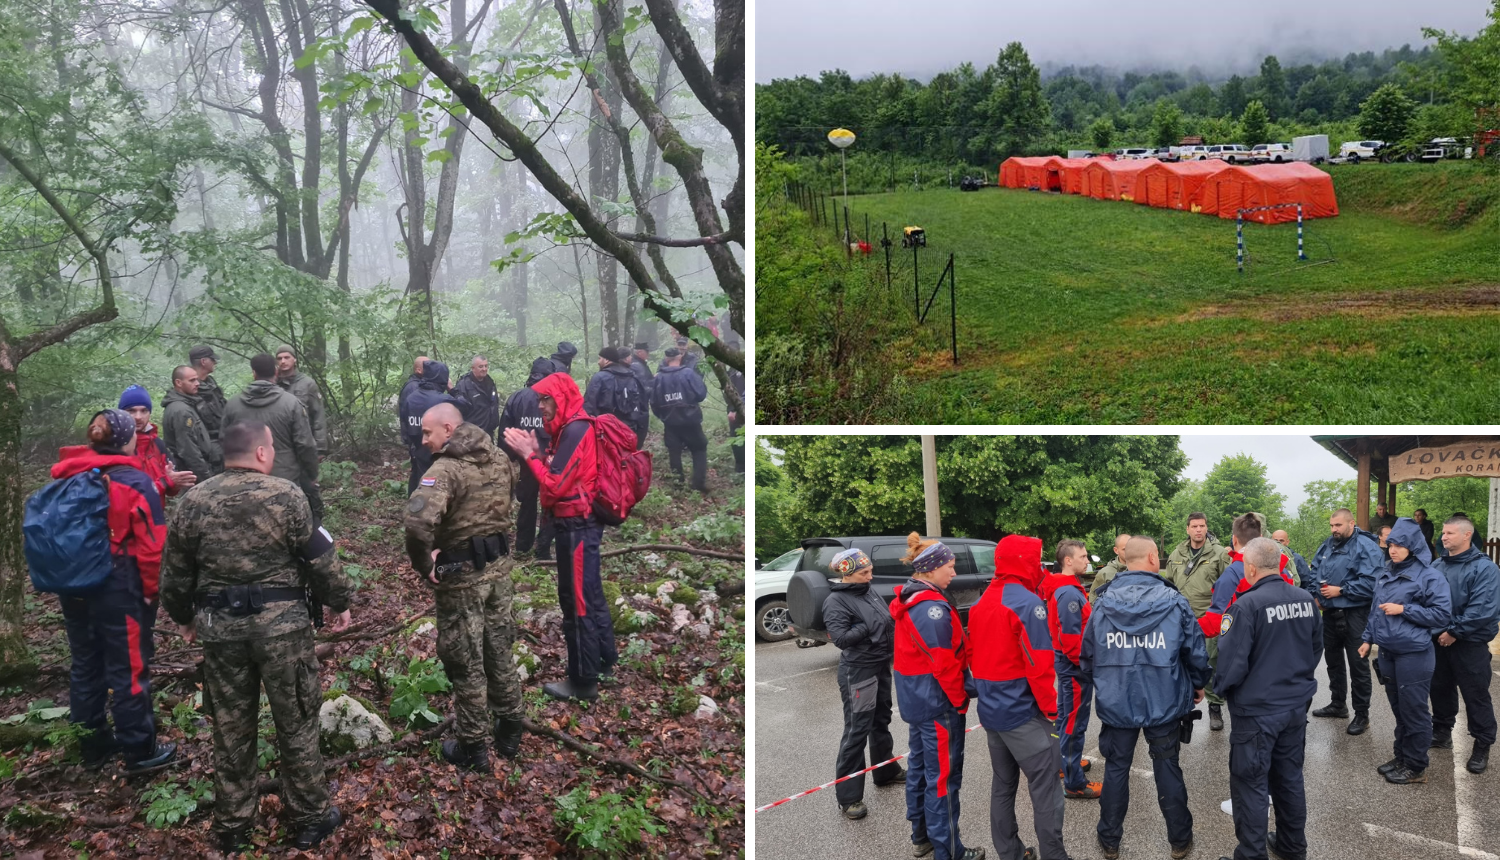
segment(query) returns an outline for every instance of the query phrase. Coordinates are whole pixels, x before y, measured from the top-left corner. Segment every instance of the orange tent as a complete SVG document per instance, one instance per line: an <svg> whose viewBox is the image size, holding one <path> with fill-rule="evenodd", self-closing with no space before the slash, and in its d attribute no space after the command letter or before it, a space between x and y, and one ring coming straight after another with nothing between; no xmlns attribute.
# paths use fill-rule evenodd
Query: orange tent
<svg viewBox="0 0 1500 860"><path fill-rule="evenodd" d="M1239 209L1301 202L1305 219L1337 216L1338 210L1331 177L1326 172L1305 163L1288 163L1240 167L1230 167L1208 178L1199 189L1197 202L1204 214L1215 214L1222 218L1234 219ZM1297 216L1293 207L1248 213L1245 217L1249 220L1265 224L1295 221Z"/></svg>
<svg viewBox="0 0 1500 860"><path fill-rule="evenodd" d="M1059 180L1060 188L1064 193L1077 194L1081 193L1082 173L1095 159L1081 158L1076 159L1058 158L1055 167L1048 170L1056 169L1059 174Z"/></svg>
<svg viewBox="0 0 1500 860"><path fill-rule="evenodd" d="M1055 156L1044 157L1011 157L1000 165L999 184L1004 187L1049 190L1060 190L1060 175L1053 164L1065 160Z"/></svg>
<svg viewBox="0 0 1500 860"><path fill-rule="evenodd" d="M1136 202L1156 207L1183 210L1190 210L1194 203L1194 197L1206 180L1229 167L1225 162L1217 159L1176 163L1158 163L1142 171L1136 178L1135 191Z"/></svg>
<svg viewBox="0 0 1500 860"><path fill-rule="evenodd" d="M1134 190L1136 179L1143 170L1160 163L1155 159L1142 159L1123 161L1095 160L1083 172L1080 193L1099 199L1114 200L1134 200Z"/></svg>
<svg viewBox="0 0 1500 860"><path fill-rule="evenodd" d="M1023 159L1016 157L1012 157L1007 159L1000 165L997 178L997 184L1002 187L1011 188L1024 188L1024 167L1022 163Z"/></svg>

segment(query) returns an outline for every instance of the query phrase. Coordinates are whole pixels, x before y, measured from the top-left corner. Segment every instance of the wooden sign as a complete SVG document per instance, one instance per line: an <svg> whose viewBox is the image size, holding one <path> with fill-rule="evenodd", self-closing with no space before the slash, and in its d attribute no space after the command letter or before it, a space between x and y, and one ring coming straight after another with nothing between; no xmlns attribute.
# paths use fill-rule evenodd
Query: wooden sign
<svg viewBox="0 0 1500 860"><path fill-rule="evenodd" d="M1435 448L1417 448L1388 458L1390 480L1394 482L1418 481L1457 476L1500 477L1500 440L1462 443Z"/></svg>

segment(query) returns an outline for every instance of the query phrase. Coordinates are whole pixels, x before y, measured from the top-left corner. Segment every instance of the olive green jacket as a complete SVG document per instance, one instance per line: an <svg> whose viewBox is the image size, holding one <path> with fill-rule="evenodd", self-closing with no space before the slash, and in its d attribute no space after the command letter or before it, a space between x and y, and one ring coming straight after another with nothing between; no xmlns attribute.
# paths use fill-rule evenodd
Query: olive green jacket
<svg viewBox="0 0 1500 860"><path fill-rule="evenodd" d="M1189 541L1184 540L1171 553L1161 575L1175 586L1187 599L1196 617L1201 617L1210 609L1214 584L1230 563L1228 550L1211 535L1195 560L1189 547Z"/></svg>

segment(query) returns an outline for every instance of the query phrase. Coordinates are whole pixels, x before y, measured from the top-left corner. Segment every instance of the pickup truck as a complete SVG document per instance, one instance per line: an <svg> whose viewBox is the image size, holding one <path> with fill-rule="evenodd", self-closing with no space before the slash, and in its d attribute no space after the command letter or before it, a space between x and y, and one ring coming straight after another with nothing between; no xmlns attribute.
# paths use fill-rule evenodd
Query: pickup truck
<svg viewBox="0 0 1500 860"><path fill-rule="evenodd" d="M1155 150L1148 148L1128 148L1115 151L1117 160L1137 160L1154 157L1155 155Z"/></svg>
<svg viewBox="0 0 1500 860"><path fill-rule="evenodd" d="M1376 140L1364 140L1362 141L1347 141L1341 144L1338 157L1357 164L1364 159L1378 158L1381 149L1385 147L1385 142Z"/></svg>
<svg viewBox="0 0 1500 860"><path fill-rule="evenodd" d="M893 599L895 587L905 582L912 575L912 569L900 560L908 551L905 535L860 537L814 538L802 541L802 554L797 571L789 581L785 598L794 634L817 645L831 641L823 623L822 606L830 591L831 574L827 568L836 554L851 547L862 549L874 563L873 589L886 603ZM961 618L966 620L969 608L977 602L994 575L994 541L946 537L941 540L955 552L956 575L947 591L960 608Z"/></svg>
<svg viewBox="0 0 1500 860"><path fill-rule="evenodd" d="M1202 145L1189 145L1179 147L1178 152L1178 157L1182 161L1206 160L1208 156L1208 146Z"/></svg>
<svg viewBox="0 0 1500 860"><path fill-rule="evenodd" d="M783 554L756 569L754 585L755 617L755 632L758 639L769 642L782 641L793 637L786 599L787 584L796 571L804 551L799 548Z"/></svg>
<svg viewBox="0 0 1500 860"><path fill-rule="evenodd" d="M1249 161L1249 152L1243 145L1233 144L1213 145L1207 147L1206 157L1210 159L1220 159L1230 164L1245 163Z"/></svg>
<svg viewBox="0 0 1500 860"><path fill-rule="evenodd" d="M1252 147L1249 154L1250 160L1260 163L1281 163L1293 160L1292 148L1289 144L1275 143L1271 144L1259 144Z"/></svg>

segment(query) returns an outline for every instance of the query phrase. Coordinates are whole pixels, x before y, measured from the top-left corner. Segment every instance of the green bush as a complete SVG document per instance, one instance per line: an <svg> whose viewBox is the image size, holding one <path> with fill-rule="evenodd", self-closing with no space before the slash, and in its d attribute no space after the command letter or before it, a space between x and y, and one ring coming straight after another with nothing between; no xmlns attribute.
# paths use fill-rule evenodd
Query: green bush
<svg viewBox="0 0 1500 860"><path fill-rule="evenodd" d="M209 780L193 779L185 786L176 783L166 782L153 786L142 793L141 801L144 805L148 825L156 829L166 829L183 822L197 809L200 801L213 799L212 784Z"/></svg>
<svg viewBox="0 0 1500 860"><path fill-rule="evenodd" d="M610 858L635 855L633 847L642 843L644 835L654 835L664 832L665 828L651 813L640 798L627 798L612 792L590 800L588 788L581 786L555 800L554 821L566 831L565 839L580 848Z"/></svg>
<svg viewBox="0 0 1500 860"><path fill-rule="evenodd" d="M449 690L451 685L439 663L435 659L412 659L405 673L392 674L388 679L391 687L390 715L393 720L417 729L431 727L441 722L442 718L430 709L426 695Z"/></svg>

